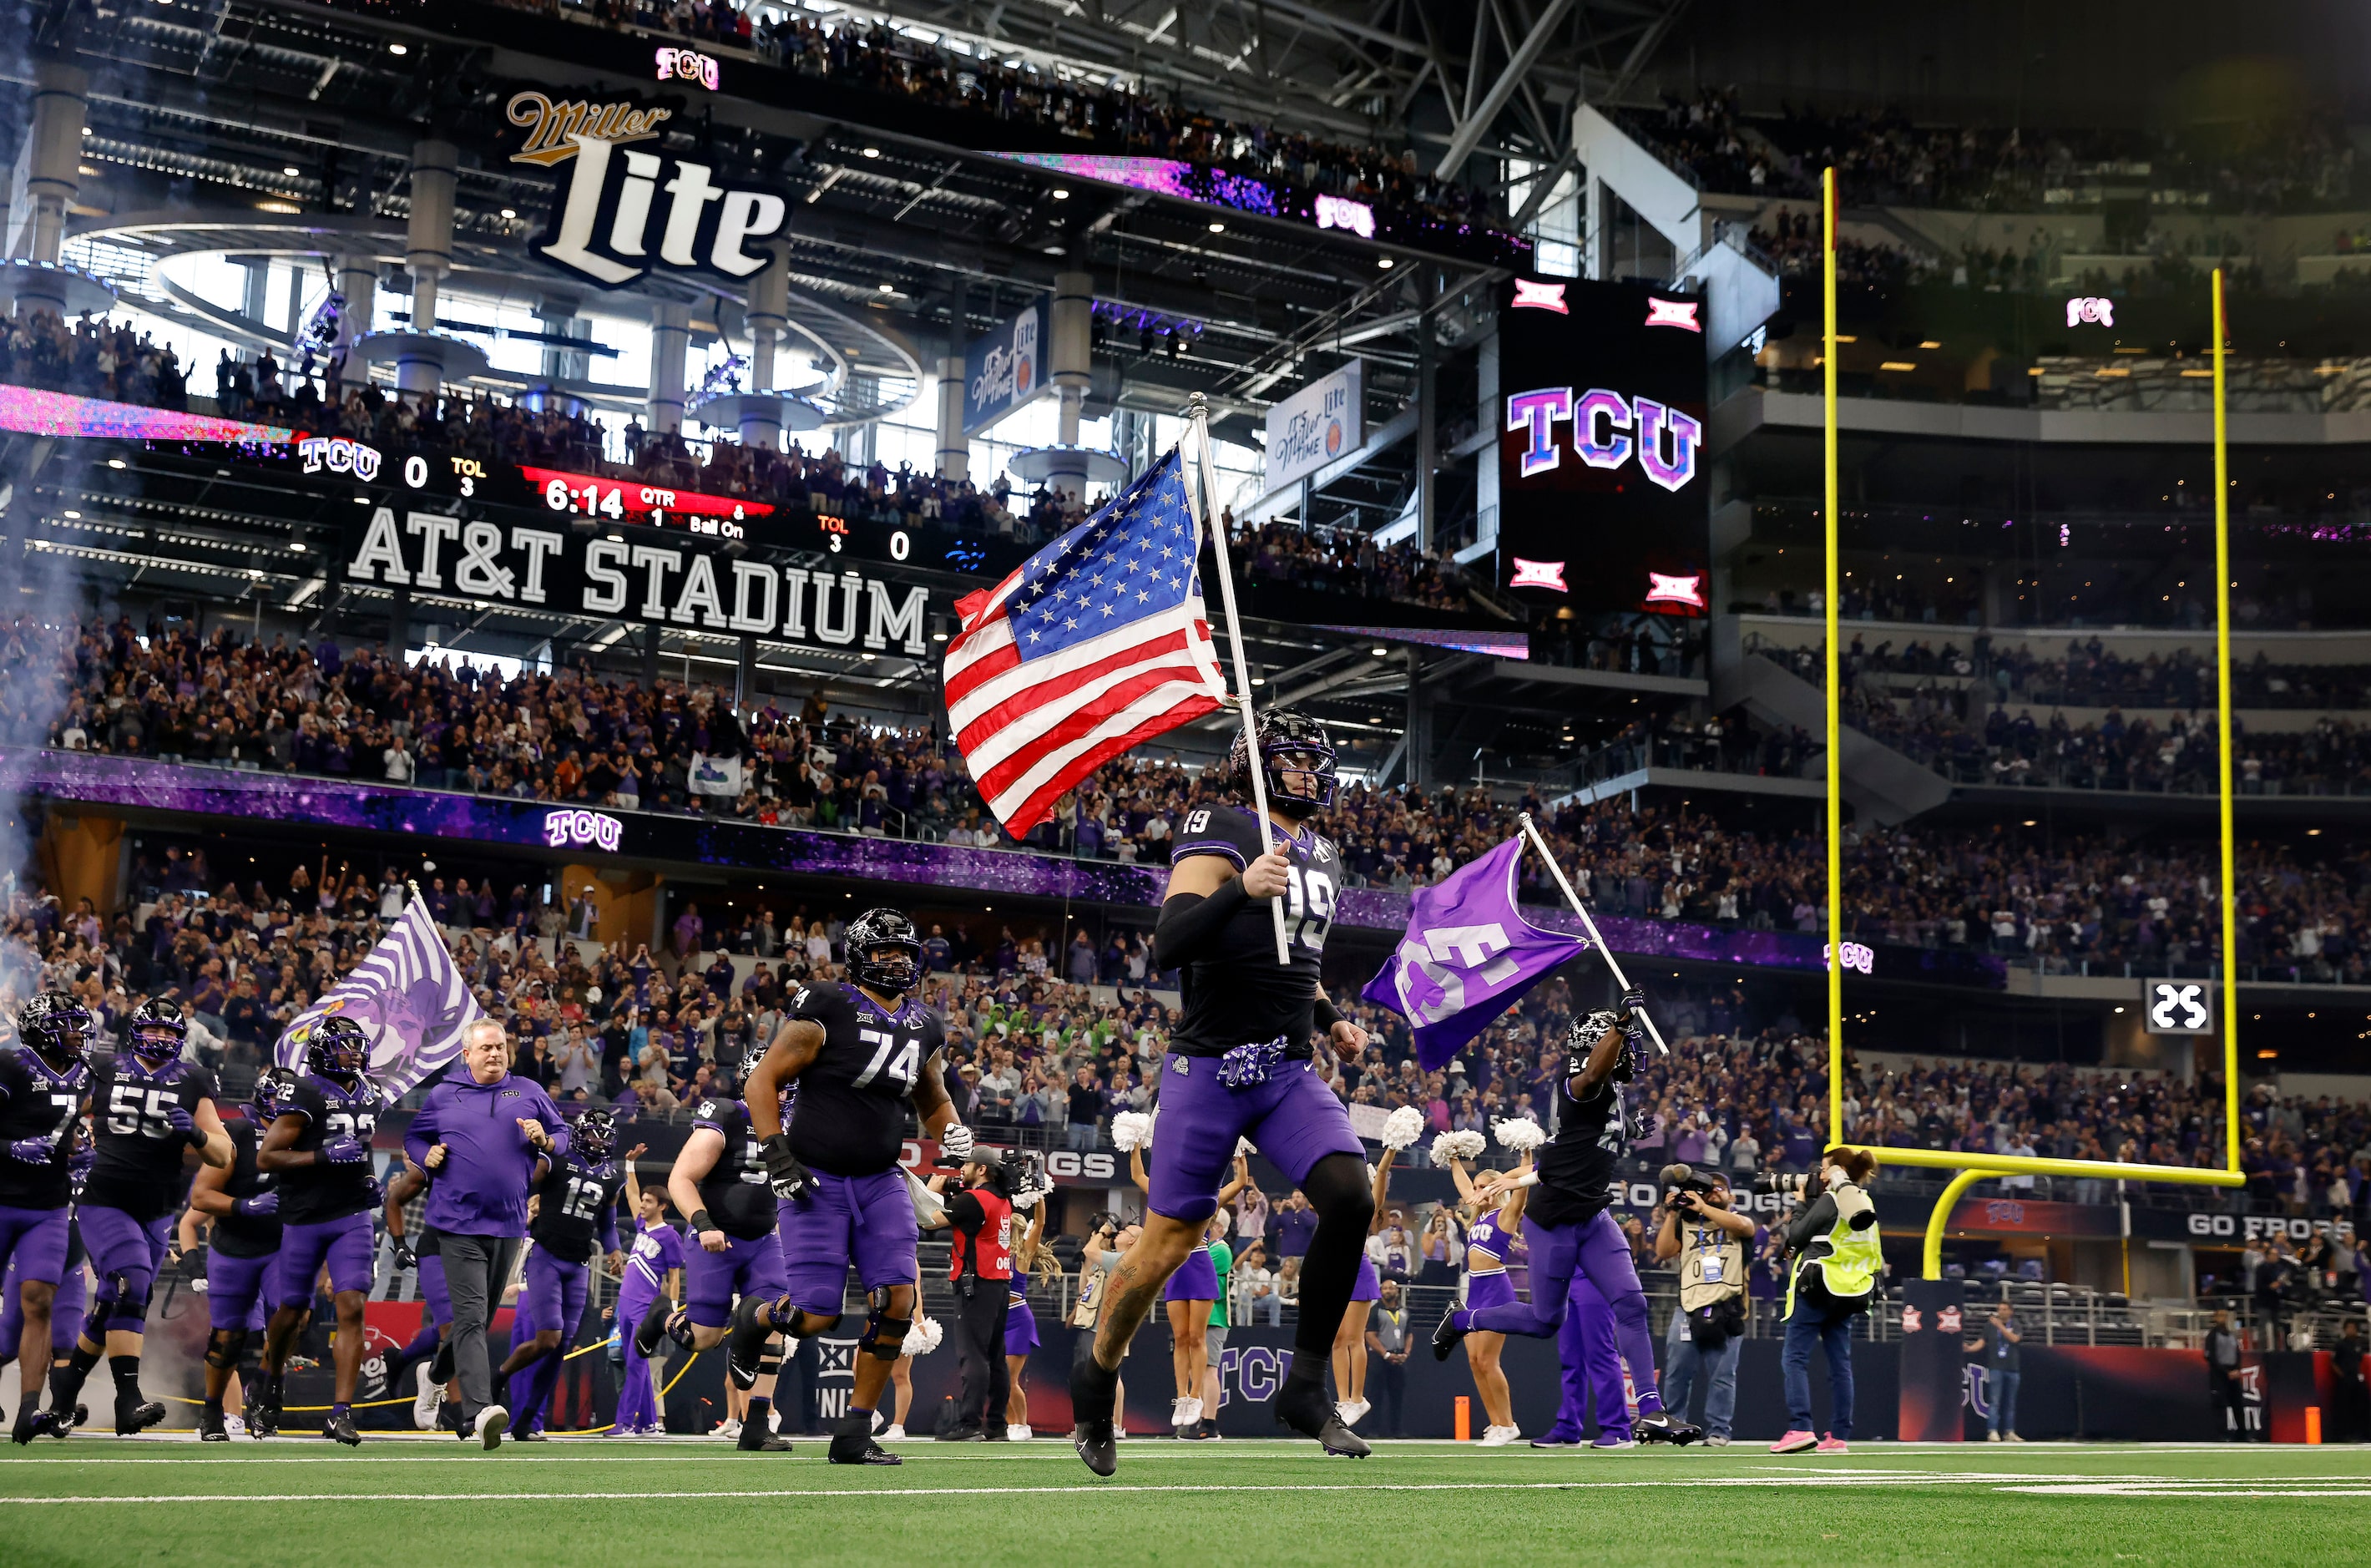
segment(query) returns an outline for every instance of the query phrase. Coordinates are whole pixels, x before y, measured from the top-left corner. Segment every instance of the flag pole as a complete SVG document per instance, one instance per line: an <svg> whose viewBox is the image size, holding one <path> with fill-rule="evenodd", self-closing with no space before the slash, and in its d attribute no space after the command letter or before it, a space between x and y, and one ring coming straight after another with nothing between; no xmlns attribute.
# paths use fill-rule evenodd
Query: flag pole
<svg viewBox="0 0 2371 1568"><path fill-rule="evenodd" d="M1229 636L1250 782L1264 845L1269 827L1267 796L1256 735L1256 723L1249 693L1251 689L1235 597L1225 528L1212 505L1209 479L1210 458L1207 401L1198 390L1188 397L1188 415L1196 444L1195 457L1197 508L1210 533L1219 571L1221 605ZM1289 966L1290 959L1282 900L1270 899L1278 965Z"/></svg>
<svg viewBox="0 0 2371 1568"><path fill-rule="evenodd" d="M1618 962L1600 934L1591 918L1538 829L1531 814L1524 811L1519 818L1521 828L1540 854L1575 912L1582 922L1590 940L1606 962L1615 981L1626 992L1632 989ZM1659 1049L1666 1055L1670 1054L1669 1048L1651 1017L1641 1008L1639 1014Z"/></svg>

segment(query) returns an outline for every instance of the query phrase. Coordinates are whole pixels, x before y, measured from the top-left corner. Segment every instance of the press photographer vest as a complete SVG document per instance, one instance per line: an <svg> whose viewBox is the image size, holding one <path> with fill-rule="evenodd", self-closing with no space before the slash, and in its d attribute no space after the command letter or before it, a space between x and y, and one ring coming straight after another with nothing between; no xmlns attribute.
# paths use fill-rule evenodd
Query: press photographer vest
<svg viewBox="0 0 2371 1568"><path fill-rule="evenodd" d="M1790 1279L1786 1311L1792 1315L1798 1284L1807 1272L1815 1268L1820 1271L1822 1286L1828 1297L1844 1307L1866 1306L1873 1296L1875 1279L1882 1264L1879 1227L1873 1223L1856 1231L1851 1222L1874 1207L1865 1190L1846 1184L1830 1191L1837 1207L1837 1220L1831 1231L1806 1249Z"/></svg>
<svg viewBox="0 0 2371 1568"><path fill-rule="evenodd" d="M1683 1310L1693 1316L1705 1307L1738 1296L1746 1283L1747 1259L1744 1241L1717 1225L1686 1225L1680 1271L1680 1302Z"/></svg>

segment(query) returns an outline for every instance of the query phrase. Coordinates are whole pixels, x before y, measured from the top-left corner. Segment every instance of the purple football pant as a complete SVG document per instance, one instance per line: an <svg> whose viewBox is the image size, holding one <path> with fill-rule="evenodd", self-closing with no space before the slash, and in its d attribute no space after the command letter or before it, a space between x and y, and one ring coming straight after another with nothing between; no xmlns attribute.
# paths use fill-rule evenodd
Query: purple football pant
<svg viewBox="0 0 2371 1568"><path fill-rule="evenodd" d="M144 1221L117 1207L86 1206L76 1211L81 1231L99 1283L84 1331L93 1342L99 1342L106 1331L143 1333L149 1298L165 1254L171 1220L168 1215Z"/></svg>
<svg viewBox="0 0 2371 1568"><path fill-rule="evenodd" d="M52 1357L69 1355L80 1332L87 1294L86 1271L78 1262L64 1271L66 1278L57 1283L52 1302L51 1331ZM0 1277L0 1364L18 1356L24 1330L24 1314L18 1273L12 1263Z"/></svg>
<svg viewBox="0 0 2371 1568"><path fill-rule="evenodd" d="M1571 1282L1577 1274L1587 1278L1607 1303L1613 1317L1615 1346L1632 1367L1641 1414L1661 1410L1652 1373L1655 1364L1647 1305L1626 1239L1607 1211L1602 1210L1583 1224L1544 1226L1527 1213L1522 1223L1530 1258L1531 1301L1458 1312L1459 1327L1540 1338L1556 1336L1566 1318Z"/></svg>
<svg viewBox="0 0 2371 1568"><path fill-rule="evenodd" d="M1161 1121L1150 1158L1149 1207L1162 1214L1190 1223L1205 1222L1216 1209L1216 1195L1233 1164L1238 1141L1245 1137L1298 1188L1319 1161L1336 1153L1364 1160L1363 1147L1350 1125L1345 1107L1305 1062L1280 1063L1266 1082L1235 1090L1219 1080L1220 1061L1173 1054L1166 1059L1159 1088Z"/></svg>
<svg viewBox="0 0 2371 1568"><path fill-rule="evenodd" d="M1594 1393L1599 1435L1627 1439L1633 1431L1624 1388L1622 1360L1615 1348L1615 1321L1611 1307L1586 1276L1576 1273L1569 1287L1569 1308L1557 1337L1564 1398L1553 1428L1554 1434L1578 1441L1583 1433L1590 1398Z"/></svg>
<svg viewBox="0 0 2371 1568"><path fill-rule="evenodd" d="M729 1324L734 1296L746 1294L772 1300L789 1292L783 1267L783 1249L775 1235L747 1239L727 1236L725 1250L711 1254L694 1239L686 1246L684 1265L687 1314L691 1324L720 1329Z"/></svg>
<svg viewBox="0 0 2371 1568"><path fill-rule="evenodd" d="M69 1249L69 1210L63 1205L53 1209L0 1208L0 1266L13 1266L21 1280L56 1284L62 1282Z"/></svg>
<svg viewBox="0 0 2371 1568"><path fill-rule="evenodd" d="M791 1299L804 1313L837 1318L843 1310L849 1271L852 1265L865 1292L918 1283L919 1224L903 1174L894 1169L867 1176L842 1177L815 1172L813 1191L797 1202L778 1203L780 1250Z"/></svg>
<svg viewBox="0 0 2371 1568"><path fill-rule="evenodd" d="M215 1330L251 1330L261 1328L270 1312L279 1305L276 1290L277 1255L250 1258L231 1257L215 1249L208 1253L207 1295L210 1328Z"/></svg>
<svg viewBox="0 0 2371 1568"><path fill-rule="evenodd" d="M275 1285L279 1306L305 1310L314 1302L316 1280L326 1263L332 1295L369 1291L375 1272L375 1237L370 1215L364 1212L320 1223L284 1223Z"/></svg>
<svg viewBox="0 0 2371 1568"><path fill-rule="evenodd" d="M616 1308L616 1322L622 1347L622 1372L614 1420L614 1432L623 1434L662 1424L652 1364L639 1353L635 1344L635 1329L659 1293L645 1283L636 1289L637 1273L629 1268L626 1284L621 1288Z"/></svg>
<svg viewBox="0 0 2371 1568"><path fill-rule="evenodd" d="M529 1253L514 1318L512 1343L514 1347L528 1344L537 1334L557 1328L561 1345L514 1374L509 1384L514 1432L525 1433L548 1407L559 1377L567 1348L573 1341L585 1308L590 1279L589 1265L558 1259L539 1246Z"/></svg>

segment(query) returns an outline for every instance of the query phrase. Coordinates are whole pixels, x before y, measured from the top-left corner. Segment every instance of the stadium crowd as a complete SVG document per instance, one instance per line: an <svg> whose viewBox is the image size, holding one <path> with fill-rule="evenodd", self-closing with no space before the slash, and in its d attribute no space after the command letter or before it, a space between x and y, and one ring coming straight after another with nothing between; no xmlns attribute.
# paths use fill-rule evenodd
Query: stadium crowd
<svg viewBox="0 0 2371 1568"><path fill-rule="evenodd" d="M1785 105L1777 115L1746 114L1735 90L1706 87L1689 100L1666 94L1659 111L1630 111L1630 125L1706 189L1747 194L1816 196L1821 168L1834 166L1845 204L2040 211L2049 191L2076 189L2107 175L2122 181L2145 179L2155 190L2203 196L2215 211L2253 214L2320 210L2361 201L2364 169L2342 122L2311 113L2225 129L2246 144L2196 151L2176 139L2105 129L2070 130L1914 124L1901 110L1834 113Z"/></svg>
<svg viewBox="0 0 2371 1568"><path fill-rule="evenodd" d="M223 626L205 638L186 628L142 638L126 621L63 638L26 621L0 646L0 734L30 744L643 810L698 812L763 823L1000 848L1013 843L985 810L959 759L937 735L835 719L821 701L736 714L715 690L662 681L656 691L582 670L515 678L447 664L398 667L378 648L255 643ZM2131 845L2078 836L2030 841L2006 828L1988 837L1909 828L1864 830L1850 847L1848 896L1856 935L1909 945L1986 950L2046 968L2145 961L2203 966L2215 954L2206 846L2168 843L2135 874ZM1591 902L1620 914L1764 929L1818 931L1824 921L1822 854L1814 837L1731 830L1706 814L1616 800L1552 810L1527 801ZM2249 889L2241 962L2355 983L2366 979L2361 933L2371 932L2371 859L2352 847L2299 856L2284 844L2250 842L2240 852ZM1351 883L1405 891L1430 883L1513 833L1516 806L1476 789L1435 794L1350 784L1319 824L1340 846ZM1949 744L1985 747L2012 779L2017 760L2099 779L2211 776L2211 726L2161 731L2141 725L2059 731L2013 716L1996 744L1927 714L1921 729L1876 723L1903 710L1856 687L1880 738L1936 759ZM1184 811L1215 797L1217 782L1171 755L1118 759L1060 803L1025 848L1157 865ZM1662 740L1686 761L1800 769L1806 741L1694 725ZM2347 731L2249 737L2242 789L2292 785L2319 746L2364 743ZM701 758L740 761L736 785L693 787ZM1526 863L1526 896L1554 900L1544 869Z"/></svg>

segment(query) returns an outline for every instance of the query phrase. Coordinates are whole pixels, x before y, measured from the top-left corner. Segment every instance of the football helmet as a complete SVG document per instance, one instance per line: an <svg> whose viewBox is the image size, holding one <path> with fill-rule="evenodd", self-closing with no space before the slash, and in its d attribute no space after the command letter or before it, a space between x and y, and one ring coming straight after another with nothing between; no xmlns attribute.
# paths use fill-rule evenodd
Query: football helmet
<svg viewBox="0 0 2371 1568"><path fill-rule="evenodd" d="M67 992L50 991L37 993L19 1008L16 1021L19 1039L55 1063L85 1059L88 1050L91 1017L87 1008Z"/></svg>
<svg viewBox="0 0 2371 1568"><path fill-rule="evenodd" d="M315 1024L307 1042L309 1070L352 1084L360 1079L368 1067L370 1048L368 1037L359 1021L335 1014Z"/></svg>
<svg viewBox="0 0 2371 1568"><path fill-rule="evenodd" d="M134 1010L128 1023L127 1036L131 1051L145 1066L159 1067L179 1057L189 1027L179 1004L168 997L152 997L141 1003Z"/></svg>
<svg viewBox="0 0 2371 1568"><path fill-rule="evenodd" d="M922 974L922 945L916 926L905 913L885 908L873 908L860 914L845 927L844 943L850 970L858 983L888 997L901 996L919 986ZM896 956L885 958L879 956L882 948L895 949Z"/></svg>
<svg viewBox="0 0 2371 1568"><path fill-rule="evenodd" d="M1270 807L1283 816L1299 821L1330 807L1336 799L1337 756L1322 722L1296 709L1278 706L1257 714L1256 728L1260 761ZM1229 787L1248 800L1252 796L1248 746L1239 730L1229 754L1226 773Z"/></svg>

